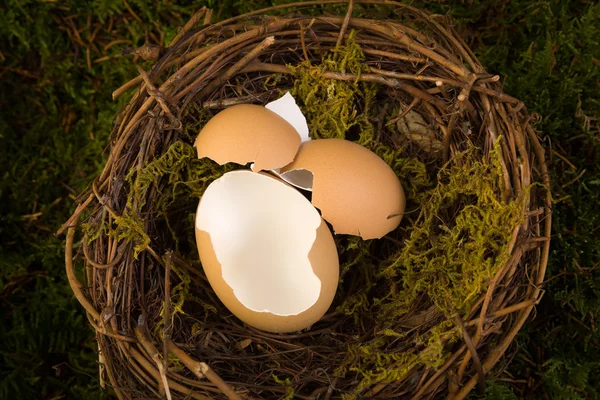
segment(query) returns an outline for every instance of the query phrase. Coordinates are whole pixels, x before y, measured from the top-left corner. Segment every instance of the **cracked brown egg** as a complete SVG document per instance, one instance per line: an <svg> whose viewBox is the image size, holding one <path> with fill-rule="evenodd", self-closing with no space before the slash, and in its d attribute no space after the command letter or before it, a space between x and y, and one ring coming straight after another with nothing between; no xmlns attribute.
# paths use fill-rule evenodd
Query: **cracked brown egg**
<svg viewBox="0 0 600 400"><path fill-rule="evenodd" d="M364 239L380 238L398 227L404 212L406 199L401 183L391 167L377 155L366 148L355 143L341 139L321 139L303 142L294 161L280 170L281 178L297 187L312 191L312 204L320 210L324 219L331 224L336 234L360 235Z"/></svg>

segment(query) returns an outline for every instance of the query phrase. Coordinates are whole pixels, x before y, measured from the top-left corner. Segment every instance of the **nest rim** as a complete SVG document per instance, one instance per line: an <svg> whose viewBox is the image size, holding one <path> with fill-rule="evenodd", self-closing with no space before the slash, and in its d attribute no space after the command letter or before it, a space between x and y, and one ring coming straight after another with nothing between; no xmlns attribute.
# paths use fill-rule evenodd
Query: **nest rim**
<svg viewBox="0 0 600 400"><path fill-rule="evenodd" d="M111 351L126 352L134 360L130 372L155 395L163 396L167 392L191 394L194 387L202 392L193 398L206 398L219 393L231 399L243 399L253 384L226 382L210 367L210 361L198 361L168 338L156 339L144 328L147 321L128 321L126 326L118 326L114 318L116 303L125 303L125 297L112 299L110 284L106 285L106 300L100 303L90 289L96 273L102 271L105 283L114 279L115 269L132 262L131 247L117 241L103 246L103 250L83 246L87 284L82 283L76 275L75 237L80 216L91 208L109 218L117 218L121 213L110 200L111 192L122 190L122 168L115 174L115 165L140 163L132 154L122 155L123 150L134 143L149 152L149 138L133 140L148 112L163 116L161 131L167 135L164 144L172 139L181 125L181 113L193 100L206 98L217 106L227 106L227 102L210 100L211 95L237 73L289 73L285 65L257 61L267 48L278 42L277 35L294 24L303 31L302 23L310 24L311 19L340 28L338 34L327 38L337 49L343 41L348 29L364 30L399 42L398 48L410 49L410 54L395 54L408 63L424 59L448 70L447 75L434 77L376 69L359 77L342 73L331 73L329 79L370 81L408 93L434 110L446 86L458 88L454 101L468 113L469 100L477 96L485 110L475 110L489 115L490 120L482 122L487 135L500 136L508 142L503 149L504 177L515 190L511 182L539 182L546 188L545 195L532 196L527 221L527 237L518 236L523 227L515 231L509 263L490 282L485 292L480 294L475 312L470 313L471 319L455 315L455 322L462 332L463 342L437 371L411 371L408 375L416 384L417 390L403 395L412 399L434 394L445 388L452 398L464 399L475 386L483 384L483 378L502 357L540 299L550 247L551 209L550 181L543 148L531 123L533 118L519 100L503 93L495 75L487 74L473 53L448 22L437 22L441 17L398 2L386 0L318 0L269 7L212 24L208 18L200 28L193 28L208 14L205 8L193 16L154 65L150 73L139 67L140 75L113 92L114 99L134 87L139 87L114 127L112 148L103 172L81 196L81 200L74 213L57 233L67 232L65 255L67 277L75 295L86 311L89 322L98 334L101 362L111 385L120 399L131 398L132 392L121 390L120 377L111 361ZM454 46L454 54L442 46L430 48L425 45L426 37L409 27L397 22L352 17L356 4L385 5L420 18L448 37L445 45ZM527 271L536 278L529 285L526 298L501 309L492 310L492 303L509 267L515 269L527 257L534 261ZM255 17L284 9L299 11L311 6L348 4L345 16L301 17L268 17L256 23ZM496 337L498 343L481 358L478 348L490 316L495 318L516 314L512 321L502 320L502 334ZM155 262L165 269L164 287L169 288L171 266L180 261L170 252L165 258L150 246L145 249L147 263ZM179 359L199 381L193 382L187 377L165 373L169 353ZM443 118L450 133L444 135L444 160L451 159L453 117ZM335 393L335 382L302 399L321 394L328 399ZM214 34L217 40L227 27L235 33L213 44L199 44ZM384 393L387 384L378 384L363 393L371 397ZM433 95L413 84L417 82L437 85L439 92ZM179 68L158 86L154 83L159 76L175 65ZM305 55L304 32L294 41ZM373 56L388 57L396 53L370 49ZM200 72L205 65L214 67L216 78ZM519 116L511 128L506 115ZM227 54L232 47L239 52ZM519 156L511 160L511 152ZM115 180L121 187L115 190ZM534 164L538 174L534 178Z"/></svg>

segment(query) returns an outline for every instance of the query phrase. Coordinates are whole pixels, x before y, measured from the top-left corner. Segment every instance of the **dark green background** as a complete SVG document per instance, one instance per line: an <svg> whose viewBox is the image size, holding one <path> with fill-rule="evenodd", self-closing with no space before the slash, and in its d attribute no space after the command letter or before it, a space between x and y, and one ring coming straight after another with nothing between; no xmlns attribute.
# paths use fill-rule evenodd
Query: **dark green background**
<svg viewBox="0 0 600 400"><path fill-rule="evenodd" d="M97 353L91 330L65 279L63 261L63 238L52 235L73 211L74 197L94 178L103 164L113 115L126 99L111 101L111 92L136 73L130 57L116 57L104 62L92 62L105 55L118 55L122 45L92 53L89 67L85 50L68 33L72 23L84 41L90 39L94 25L131 14L123 0L66 1L40 0L2 0L0 8L0 399L99 399ZM535 316L521 332L506 358L488 378L487 398L520 398L584 399L600 397L600 334L597 324L600 318L600 73L600 3L589 0L439 1L412 1L414 5L455 17L459 28L489 71L501 75L506 92L525 101L530 111L538 112L543 118L537 126L548 152L553 181L554 221L551 256L544 296ZM167 40L202 5L215 9L215 20L282 1L152 1L130 0L128 4L140 20L115 27L115 34L133 45L143 44L149 31L163 31Z"/></svg>

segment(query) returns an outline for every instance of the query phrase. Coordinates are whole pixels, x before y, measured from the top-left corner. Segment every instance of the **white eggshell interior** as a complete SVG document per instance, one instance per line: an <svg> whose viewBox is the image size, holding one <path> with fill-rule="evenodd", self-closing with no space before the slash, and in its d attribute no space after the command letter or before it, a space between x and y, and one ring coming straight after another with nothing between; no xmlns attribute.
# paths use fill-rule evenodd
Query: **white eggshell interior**
<svg viewBox="0 0 600 400"><path fill-rule="evenodd" d="M302 112L296 103L292 95L288 91L284 96L272 102L268 103L265 107L270 110L276 113L283 118L297 130L303 142L310 140L309 131L306 119Z"/></svg>
<svg viewBox="0 0 600 400"><path fill-rule="evenodd" d="M309 191L312 191L313 185L313 173L306 169L298 169L285 172L281 174L277 171L278 176L285 181L298 188Z"/></svg>
<svg viewBox="0 0 600 400"><path fill-rule="evenodd" d="M321 223L321 217L309 201L298 191L269 176L242 170L227 173L209 185L199 204L196 220L196 227L210 235L215 254L221 266L223 279L232 289L238 300L247 308L259 312L267 312L283 316L296 315L310 308L318 300L321 289L321 280L314 274L309 258L309 253L316 238L316 232Z"/></svg>

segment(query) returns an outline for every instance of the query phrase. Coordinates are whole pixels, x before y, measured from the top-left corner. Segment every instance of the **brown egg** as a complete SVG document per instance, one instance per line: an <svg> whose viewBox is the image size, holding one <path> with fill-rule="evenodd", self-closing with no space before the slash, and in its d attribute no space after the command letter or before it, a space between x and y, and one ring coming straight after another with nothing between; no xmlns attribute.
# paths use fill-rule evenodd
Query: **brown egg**
<svg viewBox="0 0 600 400"><path fill-rule="evenodd" d="M242 104L227 108L211 118L201 131L195 142L199 158L207 157L221 165L232 162L243 165L253 162L252 170L256 171L276 169L290 163L293 159L299 147L301 140L300 135L293 126L278 114L262 106L246 104Z"/></svg>
<svg viewBox="0 0 600 400"><path fill-rule="evenodd" d="M332 303L337 287L339 276L339 264L337 250L330 231L314 207L299 191L276 178L246 170L227 173L210 184L199 203L196 219L196 238L201 261L208 280L215 293L227 308L242 321L257 328L272 332L292 332L309 327L323 316Z"/></svg>
<svg viewBox="0 0 600 400"><path fill-rule="evenodd" d="M377 155L364 147L350 141L339 139L320 139L302 143L298 153L294 161L281 169L281 177L292 184L312 191L312 204L321 211L323 218L332 225L336 234L348 234L360 236L364 239L380 238L399 226L405 207L405 195L399 179L391 168ZM312 183L310 178L312 173Z"/></svg>

